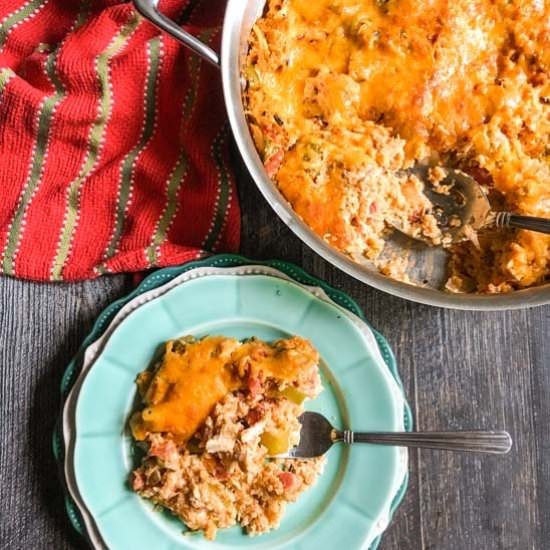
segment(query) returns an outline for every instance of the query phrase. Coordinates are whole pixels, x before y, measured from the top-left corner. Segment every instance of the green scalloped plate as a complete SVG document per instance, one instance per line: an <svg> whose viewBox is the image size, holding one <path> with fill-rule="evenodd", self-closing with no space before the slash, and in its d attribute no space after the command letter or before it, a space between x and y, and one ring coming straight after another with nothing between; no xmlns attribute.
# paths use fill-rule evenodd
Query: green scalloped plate
<svg viewBox="0 0 550 550"><path fill-rule="evenodd" d="M350 298L294 266L281 261L255 262L233 255L221 255L154 272L129 296L111 304L100 316L64 376L61 390L65 404L63 417L54 435L54 452L64 473L67 509L73 525L94 547L114 550L167 549L229 549L252 548L306 550L331 550L338 545L347 550L376 549L381 535L407 488L406 451L396 447L365 445L350 447L334 446L327 455L327 467L316 485L301 496L297 503L290 504L279 528L258 538L247 537L238 527L220 531L214 543L197 534L183 535L184 525L167 513L161 513L128 489L125 482L134 462L133 445L124 428L135 398L135 375L147 365L156 347L163 341L184 334L222 334L242 338L254 335L269 340L296 333L310 339L320 352L324 392L308 406L325 414L338 426L367 430L412 430L411 413L404 397L392 352L384 338L366 324L360 308Z"/></svg>

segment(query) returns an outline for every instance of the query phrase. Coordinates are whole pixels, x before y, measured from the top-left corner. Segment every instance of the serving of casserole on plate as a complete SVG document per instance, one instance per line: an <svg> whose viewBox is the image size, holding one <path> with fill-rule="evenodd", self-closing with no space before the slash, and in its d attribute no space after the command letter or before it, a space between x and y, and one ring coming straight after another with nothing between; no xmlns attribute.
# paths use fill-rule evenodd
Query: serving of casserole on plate
<svg viewBox="0 0 550 550"><path fill-rule="evenodd" d="M238 523L251 535L258 535L278 526L288 502L296 501L302 492L314 483L322 470L324 459L298 460L269 458L284 453L300 441L300 416L305 398L314 399L322 390L318 368L319 354L308 341L295 336L269 343L253 338L240 342L234 338L210 336L197 340L190 335L166 343L164 354L153 370L144 370L136 380L145 407L132 415L131 428L134 438L145 445L146 454L131 476L131 487L139 494L166 508L182 519L191 530L204 530L206 538L214 540L217 529L231 527Z"/></svg>
<svg viewBox="0 0 550 550"><path fill-rule="evenodd" d="M252 135L267 170L295 211L325 241L355 259L370 258L385 274L406 279L408 275L382 253L391 224L408 222L438 243L429 204L419 199L421 184L401 172L417 162L458 168L474 176L485 188L494 209L550 218L550 152L547 145L550 132L550 5L540 2L461 0L454 2L410 0L268 0L263 17L253 27L244 75L247 81L245 105ZM473 240L451 246L446 289L453 292L503 293L544 283L550 276L550 237L524 230L501 232L486 228Z"/></svg>

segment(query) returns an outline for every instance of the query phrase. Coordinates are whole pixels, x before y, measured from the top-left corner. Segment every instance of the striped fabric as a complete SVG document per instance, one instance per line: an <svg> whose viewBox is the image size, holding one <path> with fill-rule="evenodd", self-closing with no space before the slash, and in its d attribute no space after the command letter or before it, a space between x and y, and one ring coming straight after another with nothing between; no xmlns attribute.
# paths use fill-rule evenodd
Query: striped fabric
<svg viewBox="0 0 550 550"><path fill-rule="evenodd" d="M229 135L218 72L159 31L137 14L131 3L112 0L1 0L0 5L0 273L35 280L79 280L122 271L137 271L184 262L210 252L237 250L239 238L239 212L235 183L228 162ZM225 0L162 0L161 10L217 49Z"/></svg>

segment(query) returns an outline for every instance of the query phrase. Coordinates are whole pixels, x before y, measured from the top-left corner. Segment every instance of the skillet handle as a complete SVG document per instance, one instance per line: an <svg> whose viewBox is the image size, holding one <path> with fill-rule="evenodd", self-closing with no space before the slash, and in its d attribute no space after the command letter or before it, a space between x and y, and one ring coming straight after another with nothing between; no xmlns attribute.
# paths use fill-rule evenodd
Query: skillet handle
<svg viewBox="0 0 550 550"><path fill-rule="evenodd" d="M167 17L158 10L159 0L133 0L134 5L138 12L156 26L169 34L177 40L197 54L202 58L218 68L220 67L220 59L218 53L203 43L194 36L180 28L176 23Z"/></svg>

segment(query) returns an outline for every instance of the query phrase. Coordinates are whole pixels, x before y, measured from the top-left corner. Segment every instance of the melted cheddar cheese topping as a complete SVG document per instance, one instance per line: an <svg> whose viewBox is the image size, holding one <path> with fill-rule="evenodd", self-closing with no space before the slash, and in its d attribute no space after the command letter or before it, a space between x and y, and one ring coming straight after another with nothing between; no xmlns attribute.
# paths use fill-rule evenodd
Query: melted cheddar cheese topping
<svg viewBox="0 0 550 550"><path fill-rule="evenodd" d="M242 343L235 339L221 336L211 336L198 341L188 342L178 340L166 342L163 359L155 371L146 370L139 375L136 382L146 408L133 414L130 424L134 438L141 441L150 433L169 433L178 441L185 442L193 435L219 401L229 393L244 387L252 380L270 378L290 384L302 375L307 375L317 364L320 356L308 341L296 336L270 344L254 339Z"/></svg>
<svg viewBox="0 0 550 550"><path fill-rule="evenodd" d="M457 167L473 175L488 191L494 210L504 209L523 214L550 217L550 3L531 0L268 0L264 15L252 29L245 73L247 81L245 104L253 137L268 171L298 214L326 241L355 258L376 258L383 248L386 227L396 221L422 221L424 232L433 230L426 215L430 206L408 198L400 171L417 162ZM500 233L486 229L479 237L479 244L467 242L452 248L450 291L504 292L543 283L550 276L550 237L523 230Z"/></svg>

